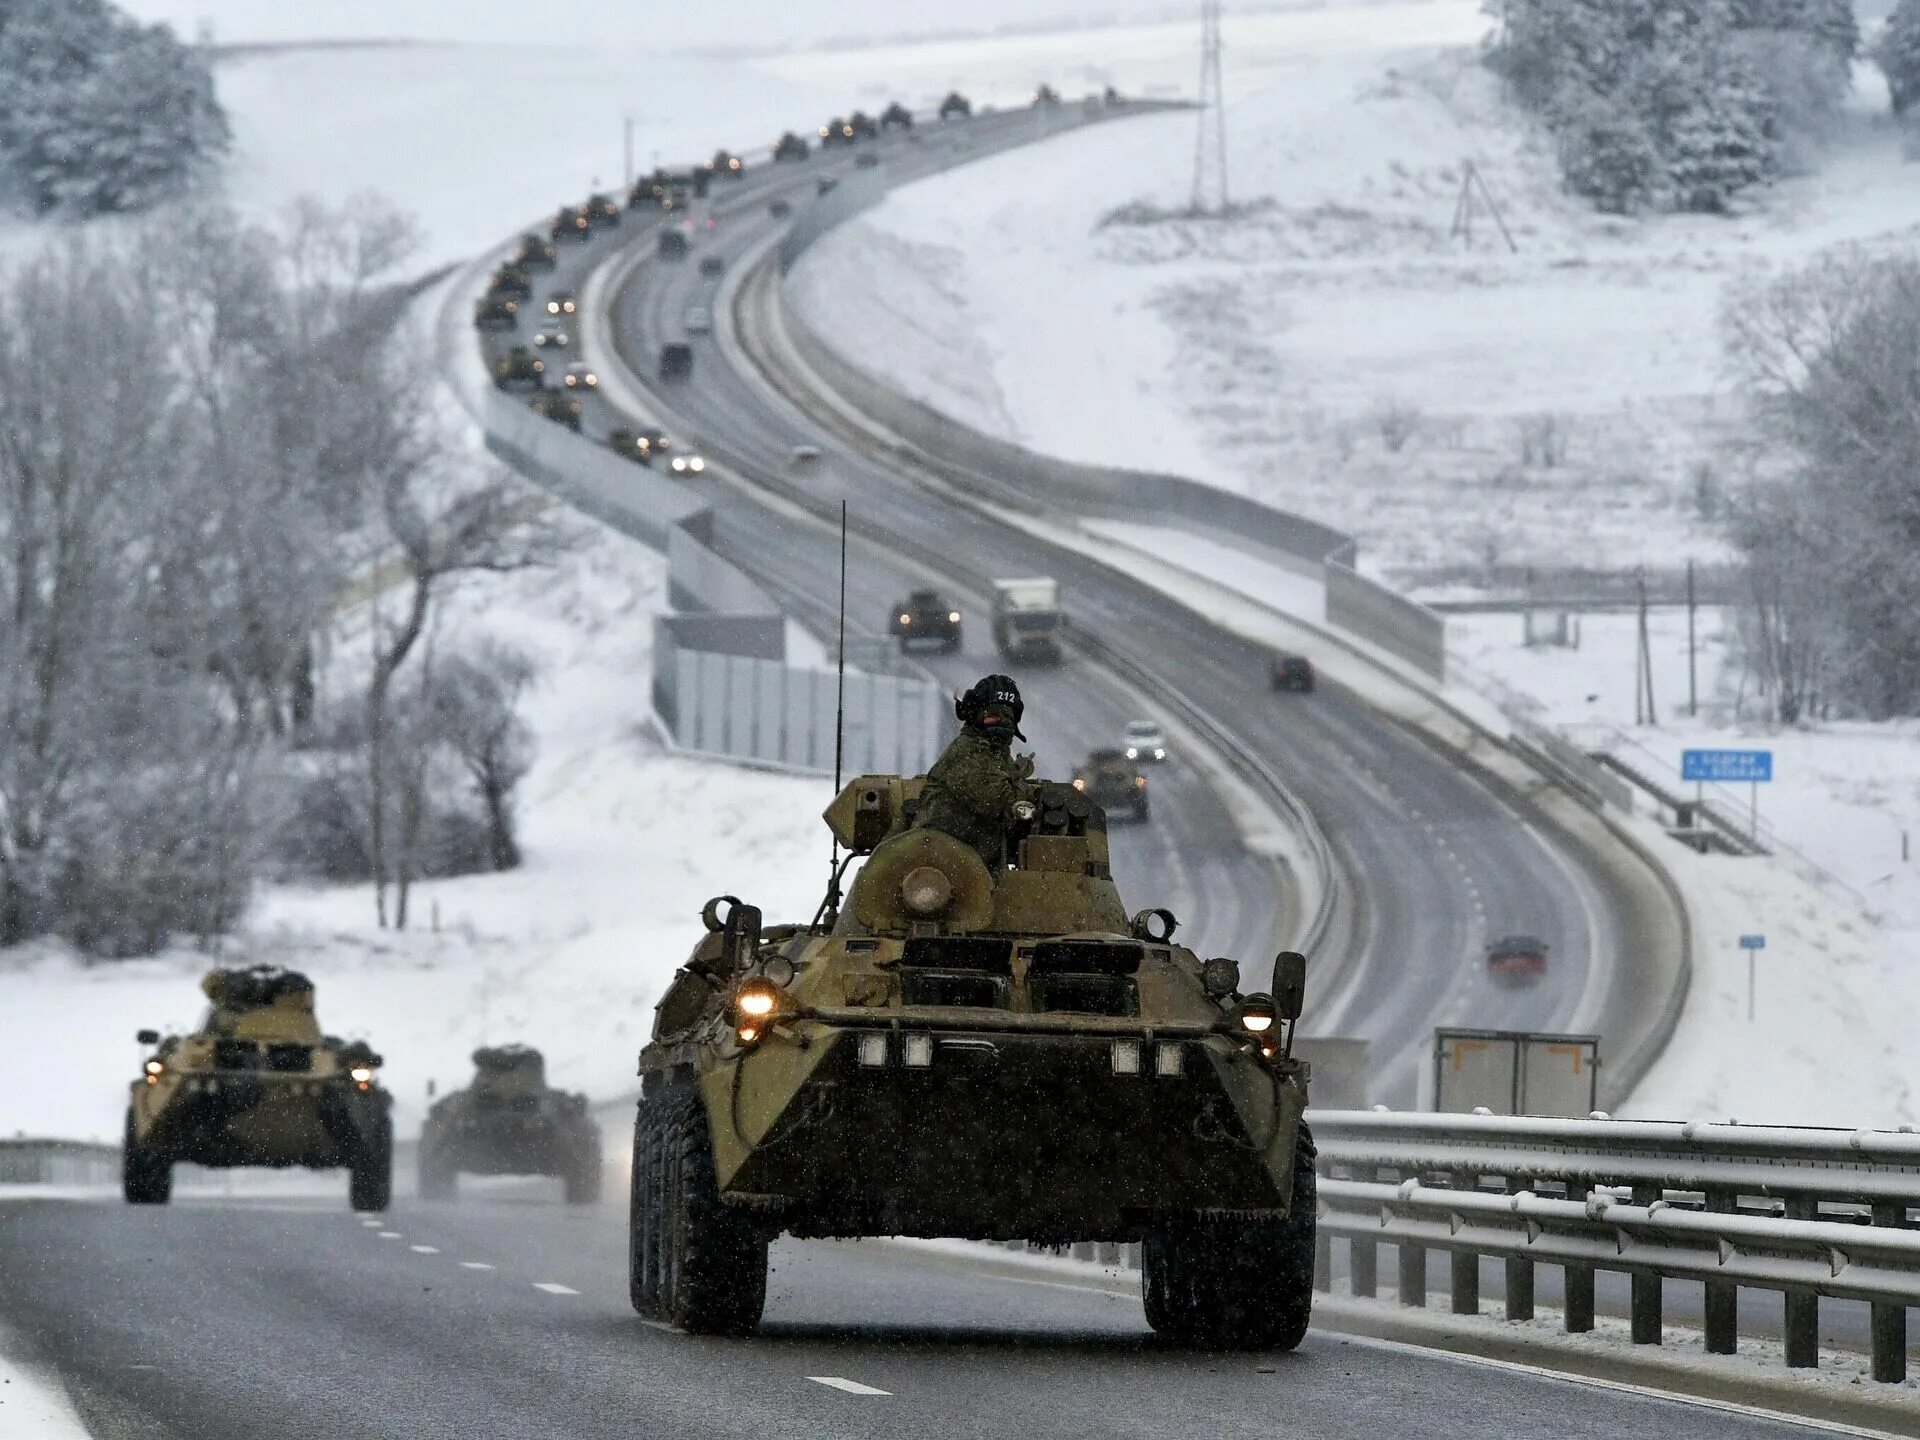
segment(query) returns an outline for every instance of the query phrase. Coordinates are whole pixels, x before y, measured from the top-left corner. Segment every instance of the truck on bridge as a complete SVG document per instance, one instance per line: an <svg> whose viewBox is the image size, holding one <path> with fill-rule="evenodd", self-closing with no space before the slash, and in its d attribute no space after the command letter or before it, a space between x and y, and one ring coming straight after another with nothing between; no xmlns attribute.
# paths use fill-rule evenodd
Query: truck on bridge
<svg viewBox="0 0 1920 1440"><path fill-rule="evenodd" d="M1058 663L1062 658L1062 632L1067 622L1060 606L1058 582L1052 576L993 580L994 598L992 624L995 644L1006 659Z"/></svg>

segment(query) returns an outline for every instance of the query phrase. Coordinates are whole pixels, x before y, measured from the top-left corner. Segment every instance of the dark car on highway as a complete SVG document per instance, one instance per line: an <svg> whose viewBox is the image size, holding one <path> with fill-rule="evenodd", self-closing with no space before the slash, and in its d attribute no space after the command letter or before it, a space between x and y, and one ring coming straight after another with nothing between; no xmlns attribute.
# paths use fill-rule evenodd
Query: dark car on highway
<svg viewBox="0 0 1920 1440"><path fill-rule="evenodd" d="M1288 655L1273 657L1270 666L1270 687L1277 692L1312 693L1315 688L1315 676L1312 664L1306 657Z"/></svg>
<svg viewBox="0 0 1920 1440"><path fill-rule="evenodd" d="M692 346L685 342L668 342L661 347L659 358L659 378L663 380L676 380L690 378L693 372L694 358Z"/></svg>
<svg viewBox="0 0 1920 1440"><path fill-rule="evenodd" d="M699 267L700 275L711 278L722 276L725 272L726 264L723 256L710 254L702 257Z"/></svg>
<svg viewBox="0 0 1920 1440"><path fill-rule="evenodd" d="M1546 974L1549 947L1545 941L1531 935L1517 934L1501 937L1488 946L1485 956L1489 974L1497 983L1510 986L1531 984Z"/></svg>
<svg viewBox="0 0 1920 1440"><path fill-rule="evenodd" d="M678 228L668 228L660 231L657 243L657 252L660 259L683 259L690 253L690 243L687 234Z"/></svg>

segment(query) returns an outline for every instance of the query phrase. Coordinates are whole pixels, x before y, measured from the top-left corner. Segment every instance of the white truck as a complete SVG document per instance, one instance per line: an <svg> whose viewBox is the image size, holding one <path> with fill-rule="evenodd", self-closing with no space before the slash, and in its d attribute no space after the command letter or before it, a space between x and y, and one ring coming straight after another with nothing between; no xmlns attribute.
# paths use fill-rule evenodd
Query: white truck
<svg viewBox="0 0 1920 1440"><path fill-rule="evenodd" d="M997 579L993 581L993 632L996 645L1005 659L1057 663L1063 658L1062 635L1067 620L1060 607L1058 582L1049 576L1017 579Z"/></svg>

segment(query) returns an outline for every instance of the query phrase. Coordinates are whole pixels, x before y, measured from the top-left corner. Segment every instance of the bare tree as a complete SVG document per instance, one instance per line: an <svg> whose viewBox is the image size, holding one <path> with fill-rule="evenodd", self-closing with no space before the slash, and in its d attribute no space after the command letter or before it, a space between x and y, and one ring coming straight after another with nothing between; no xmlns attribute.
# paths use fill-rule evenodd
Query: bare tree
<svg viewBox="0 0 1920 1440"><path fill-rule="evenodd" d="M533 735L518 712L521 700L536 678L536 668L528 655L492 640L470 657L456 657L443 662L435 685L435 705L440 718L438 730L465 773L487 822L490 863L497 872L516 868L521 862L514 807L514 794L533 763Z"/></svg>

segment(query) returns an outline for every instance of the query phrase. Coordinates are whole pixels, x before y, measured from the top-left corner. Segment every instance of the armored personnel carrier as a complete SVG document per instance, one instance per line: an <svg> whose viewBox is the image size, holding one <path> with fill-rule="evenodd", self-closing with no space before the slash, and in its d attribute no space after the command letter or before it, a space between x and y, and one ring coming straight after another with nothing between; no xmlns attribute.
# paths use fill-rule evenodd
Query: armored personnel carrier
<svg viewBox="0 0 1920 1440"><path fill-rule="evenodd" d="M433 1105L422 1129L418 1161L418 1190L423 1199L452 1198L460 1173L557 1175L563 1180L568 1204L592 1204L600 1193L602 1160L598 1131L587 1112L587 1096L553 1089L546 1084L544 1060L538 1049L516 1044L474 1050L475 1078L467 1088L447 1095Z"/></svg>
<svg viewBox="0 0 1920 1440"><path fill-rule="evenodd" d="M518 324L519 300L495 292L484 296L475 302L475 324L477 328L484 330L516 329Z"/></svg>
<svg viewBox="0 0 1920 1440"><path fill-rule="evenodd" d="M1085 795L1109 813L1123 813L1138 823L1149 819L1150 807L1147 779L1136 761L1119 748L1104 748L1092 751L1083 765L1076 770L1072 783L1075 790Z"/></svg>
<svg viewBox="0 0 1920 1440"><path fill-rule="evenodd" d="M509 264L525 269L539 268L552 270L557 264L557 250L553 241L542 239L538 234L528 233L521 237L516 251Z"/></svg>
<svg viewBox="0 0 1920 1440"><path fill-rule="evenodd" d="M764 927L757 908L723 896L703 911L707 932L658 1004L652 1041L641 1053L631 1198L630 1301L642 1315L703 1333L752 1330L763 1308L770 1238L893 1235L1142 1243L1146 1319L1169 1338L1206 1346L1293 1347L1309 1325L1315 1225L1314 1149L1305 1123L1307 1065L1290 1054L1306 976L1303 956L1282 953L1270 987L1243 994L1239 966L1172 943L1177 921L1164 909L1129 916L1111 876L1103 810L1070 786L1026 780L1005 821L1000 865L945 832L913 826L925 780L869 774L847 786L825 813L834 837L864 863L842 905L837 880L811 923Z"/></svg>
<svg viewBox="0 0 1920 1440"><path fill-rule="evenodd" d="M524 345L513 345L494 362L494 383L503 390L518 385L534 390L544 387L545 362Z"/></svg>
<svg viewBox="0 0 1920 1440"><path fill-rule="evenodd" d="M391 1096L374 1078L383 1060L363 1042L348 1043L322 1034L315 1016L313 983L301 973L264 965L243 969L214 969L201 982L211 1007L197 1029L184 1036L141 1030L137 1039L153 1049L132 1085L123 1141L123 1194L130 1204L165 1204L171 1196L173 1165L183 1162L212 1167L348 1168L353 1209L383 1211L390 1199L392 1160Z"/></svg>

